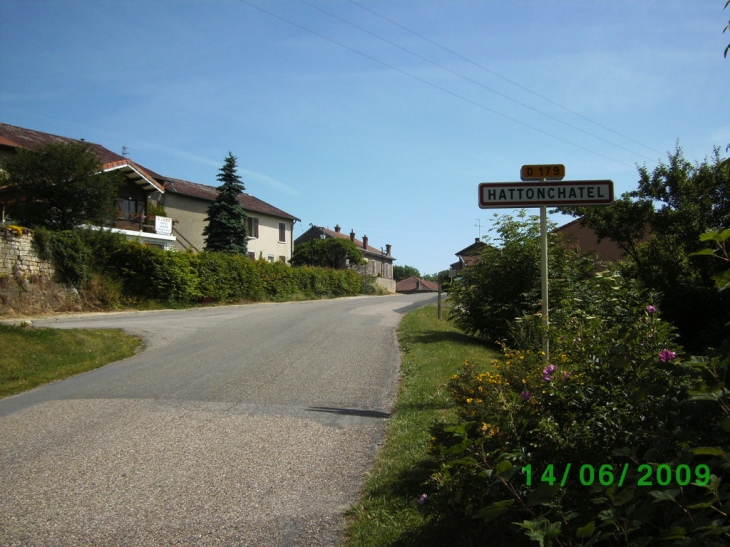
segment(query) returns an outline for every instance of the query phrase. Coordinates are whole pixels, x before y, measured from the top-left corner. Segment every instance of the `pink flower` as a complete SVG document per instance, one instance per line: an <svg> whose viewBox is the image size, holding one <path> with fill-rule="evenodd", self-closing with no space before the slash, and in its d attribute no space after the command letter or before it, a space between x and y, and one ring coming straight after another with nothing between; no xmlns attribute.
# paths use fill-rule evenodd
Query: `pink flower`
<svg viewBox="0 0 730 547"><path fill-rule="evenodd" d="M671 351L667 349L663 349L659 354L659 360L663 362L668 362L675 359L676 357L676 353Z"/></svg>
<svg viewBox="0 0 730 547"><path fill-rule="evenodd" d="M528 400L530 399L532 395L530 392L526 391L522 391L520 395L523 399Z"/></svg>
<svg viewBox="0 0 730 547"><path fill-rule="evenodd" d="M555 365L551 364L550 364L542 371L543 375L542 380L546 382L550 382L552 379L552 375L555 371L556 369Z"/></svg>
<svg viewBox="0 0 730 547"><path fill-rule="evenodd" d="M657 313L657 309L653 306L651 305L647 305L645 309L646 312L650 314L652 314Z"/></svg>
<svg viewBox="0 0 730 547"><path fill-rule="evenodd" d="M563 373L563 381L566 381L567 379L571 374L571 372L567 371Z"/></svg>
<svg viewBox="0 0 730 547"><path fill-rule="evenodd" d="M423 505L425 502L428 496L425 492L424 494L421 495L417 502L419 505Z"/></svg>

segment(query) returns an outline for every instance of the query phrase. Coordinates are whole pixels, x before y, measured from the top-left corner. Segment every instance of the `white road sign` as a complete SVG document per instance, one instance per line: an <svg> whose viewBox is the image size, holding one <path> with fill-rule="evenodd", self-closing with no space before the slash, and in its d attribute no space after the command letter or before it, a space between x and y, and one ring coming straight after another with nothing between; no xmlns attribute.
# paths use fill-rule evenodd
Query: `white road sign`
<svg viewBox="0 0 730 547"><path fill-rule="evenodd" d="M523 182L483 183L479 185L479 208L513 208L549 206L578 206L607 205L613 202L613 180L595 180L593 181Z"/></svg>

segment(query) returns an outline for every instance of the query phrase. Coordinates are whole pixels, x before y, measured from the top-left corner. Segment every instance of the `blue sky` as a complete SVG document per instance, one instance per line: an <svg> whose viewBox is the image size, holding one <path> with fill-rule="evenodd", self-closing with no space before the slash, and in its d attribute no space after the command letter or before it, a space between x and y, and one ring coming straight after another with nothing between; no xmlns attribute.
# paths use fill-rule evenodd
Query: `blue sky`
<svg viewBox="0 0 730 547"><path fill-rule="evenodd" d="M613 179L617 194L635 188L638 164L653 169L679 143L689 161L699 161L730 142L729 104L730 60L722 57L730 35L721 33L730 17L723 0L397 0L0 0L0 122L99 143L119 154L126 145L133 160L163 175L211 185L229 150L238 158L239 171L250 193L300 218L295 237L312 223L367 235L372 246L392 245L397 264L414 266L424 273L438 272L455 260L454 253L488 232L494 210L478 209L478 183L518 181L522 164L563 163L569 180ZM572 219L553 214L551 219L561 224Z"/></svg>

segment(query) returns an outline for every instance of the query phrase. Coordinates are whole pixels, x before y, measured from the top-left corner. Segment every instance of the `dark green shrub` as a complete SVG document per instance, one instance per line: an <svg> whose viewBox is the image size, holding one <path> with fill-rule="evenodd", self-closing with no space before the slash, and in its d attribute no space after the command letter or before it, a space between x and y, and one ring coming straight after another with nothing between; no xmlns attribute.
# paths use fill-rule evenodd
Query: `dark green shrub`
<svg viewBox="0 0 730 547"><path fill-rule="evenodd" d="M193 264L199 277L198 286L199 297L204 301L229 302L244 299L258 300L264 298L259 273L255 262L243 256L225 253L209 252L195 254Z"/></svg>
<svg viewBox="0 0 730 547"><path fill-rule="evenodd" d="M91 255L91 250L84 242L76 231L66 231L54 232L43 228L39 228L34 231L34 243L41 257L52 261L56 269L59 281L79 288L87 278L88 274L87 263Z"/></svg>

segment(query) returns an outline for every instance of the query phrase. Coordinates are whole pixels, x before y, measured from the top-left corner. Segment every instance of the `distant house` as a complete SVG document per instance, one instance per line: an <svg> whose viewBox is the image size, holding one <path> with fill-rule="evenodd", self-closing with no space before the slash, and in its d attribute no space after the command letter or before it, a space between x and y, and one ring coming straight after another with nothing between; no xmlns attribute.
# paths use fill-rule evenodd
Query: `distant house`
<svg viewBox="0 0 730 547"><path fill-rule="evenodd" d="M450 265L450 269L453 275L454 275L461 270L466 267L477 264L480 261L482 252L487 245L477 237L473 243L467 247L454 254L458 257L458 261Z"/></svg>
<svg viewBox="0 0 730 547"><path fill-rule="evenodd" d="M362 240L357 239L353 230L348 234L341 233L340 225L336 225L333 231L328 228L313 226L295 240L295 246L316 239L325 238L333 238L348 239L356 245L362 251L366 264L357 268L362 273L375 276L377 283L390 292L396 292L396 284L393 275L393 263L396 259L392 256L391 251L392 246L386 243L385 248L378 249L369 245L369 239L367 235L363 235Z"/></svg>
<svg viewBox="0 0 730 547"><path fill-rule="evenodd" d="M18 127L0 123L0 157L12 155L18 147L34 150L52 143L85 143L100 161L104 171L119 170L126 178L125 184L119 189L115 203L116 215L109 228L146 244L182 250L201 251L204 247L203 231L206 224L207 208L218 195L217 188L201 184L163 176L97 144ZM293 249L293 226L300 219L244 192L238 198L248 217L249 238L248 251L251 258L289 263ZM5 204L18 196L4 195L0 191L0 209L4 223ZM166 216L162 217L149 214L163 206Z"/></svg>
<svg viewBox="0 0 730 547"><path fill-rule="evenodd" d="M566 244L579 248L582 252L594 254L597 262L611 262L622 260L625 256L625 251L620 248L617 243L610 239L605 238L599 243L598 238L592 229L581 225L581 217L555 229L554 231L563 235Z"/></svg>
<svg viewBox="0 0 730 547"><path fill-rule="evenodd" d="M300 219L249 194L241 193L238 200L248 216L248 254L253 259L262 258L271 262L278 261L289 263L293 250L293 226ZM217 188L197 183L171 178L165 178L163 204L167 215L175 219L175 233L177 237L177 245L184 249L203 250L205 243L203 233L208 206L218 195Z"/></svg>
<svg viewBox="0 0 730 547"><path fill-rule="evenodd" d="M438 283L436 282L427 281L417 277L411 276L396 283L396 292L408 294L430 292L438 292Z"/></svg>

